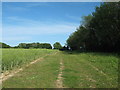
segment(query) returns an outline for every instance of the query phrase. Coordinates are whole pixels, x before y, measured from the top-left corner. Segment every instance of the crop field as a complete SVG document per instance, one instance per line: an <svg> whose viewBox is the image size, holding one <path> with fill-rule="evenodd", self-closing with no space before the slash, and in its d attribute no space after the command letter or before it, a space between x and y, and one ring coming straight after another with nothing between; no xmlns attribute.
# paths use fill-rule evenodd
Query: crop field
<svg viewBox="0 0 120 90"><path fill-rule="evenodd" d="M118 86L118 62L119 58L117 55L108 53L87 53L67 52L55 50L41 49L3 49L3 54L2 65L3 63L2 69L5 70L10 70L14 69L18 70L19 68L23 68L23 70L15 74L3 81L3 85L2 83L3 88L117 88ZM27 67L25 65L35 60L36 59L40 58L42 57L44 58L40 60L33 63Z"/></svg>
<svg viewBox="0 0 120 90"><path fill-rule="evenodd" d="M47 50L41 49L42 50L38 49L2 49L2 70L4 71L8 70L12 70L13 68L20 67L20 66L30 62L33 60L34 60L48 54L52 53L54 51L49 50L45 49Z"/></svg>

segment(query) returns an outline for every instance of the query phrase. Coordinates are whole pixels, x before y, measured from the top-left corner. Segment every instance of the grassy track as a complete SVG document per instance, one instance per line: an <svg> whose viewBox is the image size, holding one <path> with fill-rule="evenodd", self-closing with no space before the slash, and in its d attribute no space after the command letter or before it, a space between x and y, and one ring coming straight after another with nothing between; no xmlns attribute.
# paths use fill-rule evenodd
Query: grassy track
<svg viewBox="0 0 120 90"><path fill-rule="evenodd" d="M64 62L65 68L63 73L64 73L63 77L65 78L64 81L65 86L67 86L73 88L80 88L78 87L85 88L83 87L90 88L101 88L105 87L103 88L117 87L118 83L117 80L118 82L118 58L112 55L108 54L92 53L84 53L78 54L74 53L72 54L64 53Z"/></svg>
<svg viewBox="0 0 120 90"><path fill-rule="evenodd" d="M64 66L61 77L63 78L62 83L63 81L63 87L74 88L116 88L118 83L117 81L118 77L118 59L120 59L116 56L111 54L99 53L70 53L57 51L57 53L55 54L51 54L51 55L44 57L44 59L43 60L32 65L26 68L21 72L18 73L14 76L3 82L3 87L10 88L57 88L57 85L56 85L58 77L60 70L61 64L60 66L61 59ZM44 53L43 57L45 55ZM50 52L52 52L51 50ZM55 52L53 51L55 53L56 51Z"/></svg>

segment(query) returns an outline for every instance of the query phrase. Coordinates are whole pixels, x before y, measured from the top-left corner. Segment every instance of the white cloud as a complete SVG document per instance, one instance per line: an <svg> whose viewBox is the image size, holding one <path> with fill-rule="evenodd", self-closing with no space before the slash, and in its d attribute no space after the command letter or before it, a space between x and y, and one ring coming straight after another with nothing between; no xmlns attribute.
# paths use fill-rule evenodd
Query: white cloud
<svg viewBox="0 0 120 90"><path fill-rule="evenodd" d="M26 26L7 26L3 27L3 32L4 34L15 35L34 35L49 34L61 34L70 33L74 31L78 25L73 25L69 24L71 25L66 24L62 23L64 24L50 24L52 25L46 24L41 24L39 23L38 25ZM10 33L7 33L8 32Z"/></svg>
<svg viewBox="0 0 120 90"><path fill-rule="evenodd" d="M8 22L9 21L13 21L11 22L15 21L13 22L18 22L22 24L35 24L40 22L37 21L24 18L22 18L15 16L10 16L12 17L7 17Z"/></svg>
<svg viewBox="0 0 120 90"><path fill-rule="evenodd" d="M3 36L4 40L22 40L26 38L27 40L28 38L26 37L30 37L29 38L36 35L44 35L59 34L69 34L75 31L78 26L79 26L79 24L66 22L54 21L38 21L26 19L17 17L9 17L8 19L16 22L20 22L22 24L20 25L9 25L9 26L4 24L3 27Z"/></svg>

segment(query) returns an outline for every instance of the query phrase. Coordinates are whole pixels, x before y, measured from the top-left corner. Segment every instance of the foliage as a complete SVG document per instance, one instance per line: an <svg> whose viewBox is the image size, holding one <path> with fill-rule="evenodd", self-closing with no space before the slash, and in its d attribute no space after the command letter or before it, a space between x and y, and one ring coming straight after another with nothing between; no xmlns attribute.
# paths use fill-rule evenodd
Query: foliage
<svg viewBox="0 0 120 90"><path fill-rule="evenodd" d="M83 17L82 25L71 35L69 37L67 40L67 45L73 50L80 50L81 48L88 51L120 51L120 26L119 28L120 22L120 2L105 2L107 3L102 3L100 7L96 7L95 12L92 13L92 15L90 15Z"/></svg>
<svg viewBox="0 0 120 90"><path fill-rule="evenodd" d="M10 48L10 46L4 43L0 42L0 48Z"/></svg>
<svg viewBox="0 0 120 90"><path fill-rule="evenodd" d="M87 28L89 25L93 17L90 13L88 16L84 16L82 17L82 21L81 22L83 26Z"/></svg>
<svg viewBox="0 0 120 90"><path fill-rule="evenodd" d="M76 31L71 35L69 37L67 41L68 47L69 45L72 50L78 50L82 48L80 47L84 47L85 42L85 38L86 39L89 32L85 27L81 26L76 30L78 31Z"/></svg>
<svg viewBox="0 0 120 90"><path fill-rule="evenodd" d="M69 50L69 47L67 46L64 46L58 50L62 51Z"/></svg>
<svg viewBox="0 0 120 90"><path fill-rule="evenodd" d="M51 44L47 43L20 43L18 46L18 47L23 48L41 48L52 49L52 48Z"/></svg>
<svg viewBox="0 0 120 90"><path fill-rule="evenodd" d="M60 43L58 42L57 42L53 44L54 49L61 49L62 47Z"/></svg>

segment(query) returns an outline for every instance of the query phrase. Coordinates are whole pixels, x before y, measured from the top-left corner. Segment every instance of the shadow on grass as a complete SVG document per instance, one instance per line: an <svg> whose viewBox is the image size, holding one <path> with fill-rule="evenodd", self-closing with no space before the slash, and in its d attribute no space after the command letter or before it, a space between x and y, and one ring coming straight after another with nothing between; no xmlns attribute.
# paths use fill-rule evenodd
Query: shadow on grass
<svg viewBox="0 0 120 90"><path fill-rule="evenodd" d="M61 51L62 53L67 55L68 53L68 55L71 54L75 55L80 54L84 54L84 53L95 56L114 56L120 59L120 52L98 52L84 51L78 51L80 50L76 51L64 50L66 51Z"/></svg>

